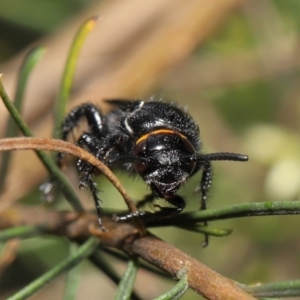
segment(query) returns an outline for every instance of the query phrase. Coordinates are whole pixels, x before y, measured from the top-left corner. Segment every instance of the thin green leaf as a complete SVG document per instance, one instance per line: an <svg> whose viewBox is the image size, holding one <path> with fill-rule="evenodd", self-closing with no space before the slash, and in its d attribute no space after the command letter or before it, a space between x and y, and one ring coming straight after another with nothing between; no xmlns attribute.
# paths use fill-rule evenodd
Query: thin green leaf
<svg viewBox="0 0 300 300"><path fill-rule="evenodd" d="M210 236L222 237L230 235L232 233L232 229L224 229L207 226L200 224L183 224L179 223L181 224L176 225L176 227L184 229L190 231L199 232L205 234L212 235Z"/></svg>
<svg viewBox="0 0 300 300"><path fill-rule="evenodd" d="M73 40L67 59L61 83L56 102L55 109L55 115L54 138L60 138L60 132L57 130L61 124L66 113L67 102L69 98L72 84L74 77L75 71L77 64L80 51L87 36L90 32L95 26L98 17L92 17L85 22L79 29Z"/></svg>
<svg viewBox="0 0 300 300"><path fill-rule="evenodd" d="M88 240L81 246L78 249L74 254L66 259L37 279L23 289L16 293L12 296L7 299L10 300L20 300L26 299L34 294L40 290L46 285L61 274L65 272L78 265L82 260L86 258L95 250L98 245L98 240L93 237Z"/></svg>
<svg viewBox="0 0 300 300"><path fill-rule="evenodd" d="M29 52L25 58L20 70L18 78L17 87L14 103L15 106L18 111L21 111L23 99L24 99L24 93L27 83L30 74L33 69L46 50L42 47L36 47ZM0 167L0 174L3 176L0 176L0 191L2 191L5 180L6 174L9 167L11 152L3 153L2 163ZM5 137L12 137L17 135L18 129L12 117L9 117L7 124Z"/></svg>
<svg viewBox="0 0 300 300"><path fill-rule="evenodd" d="M293 297L299 297L300 295L300 280L295 280L293 281L279 282L249 286L242 285L243 288L248 292L255 296L260 298L263 297L272 298Z"/></svg>
<svg viewBox="0 0 300 300"><path fill-rule="evenodd" d="M120 280L121 281L120 277L117 273L113 268L111 264L109 264L107 260L103 258L102 254L98 251L95 251L89 258L92 263L96 266L105 274L116 284L119 284ZM133 292L131 296L131 299L134 300L140 300L141 298ZM124 261L128 261L128 257L127 256L124 260ZM103 249L101 250L105 250L107 249Z"/></svg>
<svg viewBox="0 0 300 300"><path fill-rule="evenodd" d="M15 227L0 231L0 242L4 242L10 239L15 238L27 238L36 236L43 232L43 228L36 227L32 226L21 226L19 227Z"/></svg>
<svg viewBox="0 0 300 300"><path fill-rule="evenodd" d="M47 169L54 179L55 178L61 190L68 201L73 208L79 212L84 210L79 199L67 180L53 160L47 155L42 151L36 151L36 153ZM4 104L8 110L10 114L23 134L28 137L32 137L33 135L19 113L16 109L14 105L9 98L4 88L2 81L2 74L0 74L0 95L2 99Z"/></svg>
<svg viewBox="0 0 300 300"><path fill-rule="evenodd" d="M157 268L151 265L144 262L145 261L140 261L139 263L140 267L144 269L154 273L165 278L172 280L172 279L168 273L164 272ZM101 250L118 259L124 261L128 262L128 257L120 252L115 251L108 248L103 248Z"/></svg>
<svg viewBox="0 0 300 300"><path fill-rule="evenodd" d="M150 226L165 226L176 225L181 222L183 223L188 222L199 222L216 220L236 218L252 216L280 215L296 215L300 214L300 201L276 201L272 202L266 202L252 203L238 204L230 206L217 209L200 210L200 211L184 213L169 219L160 220L155 222L156 223Z"/></svg>
<svg viewBox="0 0 300 300"><path fill-rule="evenodd" d="M183 269L178 273L177 277L180 278L179 282L169 291L155 299L156 300L176 300L181 298L185 293L188 288L188 280L187 275L185 269Z"/></svg>
<svg viewBox="0 0 300 300"><path fill-rule="evenodd" d="M64 300L72 300L76 299L77 295L78 286L81 272L81 266L79 263L77 266L73 267L73 269L68 272L66 279L65 291L64 296ZM74 255L78 249L78 245L74 243L70 243L70 256Z"/></svg>
<svg viewBox="0 0 300 300"><path fill-rule="evenodd" d="M24 93L27 85L28 78L36 64L40 61L41 58L44 54L46 49L43 47L37 47L35 48L34 48L29 52L25 58L18 75L18 80L15 98L14 100L14 104L17 110L20 111L21 109L22 102L24 97Z"/></svg>
<svg viewBox="0 0 300 300"><path fill-rule="evenodd" d="M125 272L119 285L114 299L117 300L125 300L130 299L137 273L138 269L138 259L135 257L130 260L129 260L126 271Z"/></svg>

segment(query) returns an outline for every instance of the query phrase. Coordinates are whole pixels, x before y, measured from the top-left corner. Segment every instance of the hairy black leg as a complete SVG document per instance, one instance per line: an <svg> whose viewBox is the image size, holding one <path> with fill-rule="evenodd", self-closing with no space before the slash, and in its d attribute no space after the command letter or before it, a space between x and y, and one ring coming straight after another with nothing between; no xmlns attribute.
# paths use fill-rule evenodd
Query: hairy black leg
<svg viewBox="0 0 300 300"><path fill-rule="evenodd" d="M106 129L104 125L103 118L100 111L96 106L91 103L87 103L82 105L75 107L67 116L63 122L61 128L62 139L67 140L69 134L78 124L82 117L86 118L90 131L98 137L104 136ZM51 200L52 188L54 179L50 178L49 182L41 186L41 190L43 191L44 196L46 200ZM62 166L62 160L66 155L63 153L58 153L56 160L57 165L61 168Z"/></svg>
<svg viewBox="0 0 300 300"><path fill-rule="evenodd" d="M94 167L79 158L77 161L77 168L80 174L79 179L79 189L89 188L96 207L98 217L98 221L99 225L102 230L106 230L102 223L101 219L102 215L102 210L100 204L100 200L98 196L99 191L96 186L96 183L94 182L92 177L95 172ZM87 133L83 133L78 142L79 146L86 149L92 154L99 159L100 147L99 149L100 141L98 138L94 137Z"/></svg>
<svg viewBox="0 0 300 300"><path fill-rule="evenodd" d="M175 206L175 208L163 207L161 207L161 211L160 211L156 213L160 214L161 218L171 217L176 215L178 214L185 208L186 204L184 200L181 196L175 195L175 196L167 200L169 203Z"/></svg>
<svg viewBox="0 0 300 300"><path fill-rule="evenodd" d="M80 159L78 159L77 163L77 167L80 174L80 178L79 187L81 189L88 187L91 192L97 211L99 224L103 231L106 228L102 224L101 220L102 214L102 210L100 204L100 200L98 196L99 191L96 187L96 183L94 182L92 177L96 171L94 167L86 162ZM82 134L77 143L81 147L86 149L97 158L102 161L105 159L103 157L107 147L111 147L113 145L110 143L105 143L97 138L88 133Z"/></svg>
<svg viewBox="0 0 300 300"><path fill-rule="evenodd" d="M115 216L112 218L116 221L126 221L138 217L145 221L146 223L149 222L154 221L157 219L162 219L170 217L172 217L178 214L184 209L186 205L184 200L181 196L176 195L175 196L166 200L171 204L175 206L176 207L163 207L159 205L155 205L155 207L159 208L160 210L153 213L152 212L138 211L133 213L129 213L125 215L121 216ZM149 197L150 199L150 196L149 195L144 198Z"/></svg>
<svg viewBox="0 0 300 300"><path fill-rule="evenodd" d="M202 166L203 168L202 180L198 189L201 191L202 196L200 209L205 211L207 200L207 195L211 186L212 178L212 170L211 166L210 161L218 161L222 160L235 161L242 161L240 162L248 161L248 156L246 155L236 153L220 152L221 153L200 154L193 157L188 158L187 161L195 161L199 163L195 168L191 176L195 174ZM204 247L208 245L208 236L206 233L205 237L205 241L203 245ZM203 223L207 226L207 221Z"/></svg>
<svg viewBox="0 0 300 300"><path fill-rule="evenodd" d="M81 147L88 150L92 154L98 159L105 163L107 163L106 159L109 155L110 152L113 147L117 146L123 143L123 142L126 137L112 136L104 140L96 137L88 133L82 134L77 143ZM79 187L81 189L88 187L90 190L96 206L100 228L104 229L101 222L102 212L100 205L100 200L98 196L98 191L92 177L96 172L96 170L93 166L86 162L78 158L77 167L80 174L80 178Z"/></svg>
<svg viewBox="0 0 300 300"><path fill-rule="evenodd" d="M77 125L82 118L83 117L85 117L87 121L89 127L89 131L99 137L103 136L103 132L105 129L103 123L103 116L102 116L100 111L94 104L90 103L86 103L76 107L71 111L65 119L62 125L62 140L66 140L68 135Z"/></svg>
<svg viewBox="0 0 300 300"><path fill-rule="evenodd" d="M82 134L77 143L81 147L88 150L92 154L98 159L105 163L107 165L113 164L118 159L110 158L110 154L112 150L116 147L121 147L125 141L128 137L124 135L120 135L116 136L113 135L105 139L100 139L88 133ZM77 167L80 172L84 172L90 174L94 173L96 169L84 161L79 158L77 162Z"/></svg>
<svg viewBox="0 0 300 300"><path fill-rule="evenodd" d="M151 215L152 217L153 213L142 211L136 211L138 212L129 213L125 215L121 216L116 216L118 215L113 216L113 219L116 221L124 221L132 219L136 217L142 217L146 215L149 217ZM138 201L136 205L138 209L147 204L155 199L155 197L152 193L147 195L142 198L144 199Z"/></svg>
<svg viewBox="0 0 300 300"><path fill-rule="evenodd" d="M212 168L210 163L209 161L205 163L203 167L202 177L200 185L201 195L201 205L200 209L204 211L207 207L207 197L209 190L211 186L212 178Z"/></svg>
<svg viewBox="0 0 300 300"><path fill-rule="evenodd" d="M100 112L96 106L90 103L88 103L77 107L72 110L69 114L64 121L62 125L62 139L66 140L69 134L73 129L78 124L82 117L85 117L91 134L83 133L78 141L78 145L83 148L85 148L95 156L98 158L99 156L99 149L100 139L104 134L105 129L103 126L103 118ZM102 223L101 219L102 215L102 210L100 204L100 200L98 196L99 192L94 181L93 182L92 176L95 171L93 167L85 162L79 159L77 162L77 167L80 174L80 179L79 188L84 189L82 188L88 187L91 193L96 207L98 218L99 225L102 230L106 230ZM59 154L58 160L63 157ZM95 137L91 135L92 133Z"/></svg>
<svg viewBox="0 0 300 300"><path fill-rule="evenodd" d="M201 195L201 204L200 208L201 210L205 210L207 207L207 197L209 190L211 186L212 180L212 169L211 165L209 161L206 161L203 167L202 177L200 185ZM205 235L205 239L203 245L203 247L206 247L208 244L209 237L206 233ZM204 222L204 225L207 226L208 222Z"/></svg>
<svg viewBox="0 0 300 300"><path fill-rule="evenodd" d="M79 147L86 149L93 155L98 159L108 165L112 164L115 159L109 160L110 153L114 147L120 147L127 138L127 136L111 136L106 139L100 139L88 133L82 134L77 143ZM80 172L86 172L89 170L90 173L94 173L95 169L91 165L80 159L77 162L77 167Z"/></svg>
<svg viewBox="0 0 300 300"><path fill-rule="evenodd" d="M107 231L107 229L102 224L102 219L103 213L100 205L100 201L101 201L98 195L99 191L97 187L96 188L96 183L92 181L92 176L88 176L88 178L80 178L85 182L85 186L79 186L81 189L85 187L86 186L88 186L95 204L98 217L98 222L100 227L103 231Z"/></svg>
<svg viewBox="0 0 300 300"><path fill-rule="evenodd" d="M100 111L96 106L91 103L87 103L74 108L68 115L65 119L61 127L62 135L62 140L67 140L69 134L78 124L80 120L84 117L86 118L89 129L90 132L99 138L104 135L105 135L106 131L106 127L104 125L103 121L103 117ZM62 153L58 153L57 158L57 164L61 167L61 162L65 155Z"/></svg>
<svg viewBox="0 0 300 300"><path fill-rule="evenodd" d="M101 149L101 140L89 133L83 133L80 137L77 143L78 146L85 149L97 158L100 159ZM82 172L88 164L84 161L80 159L78 159L77 162L77 167L79 172Z"/></svg>

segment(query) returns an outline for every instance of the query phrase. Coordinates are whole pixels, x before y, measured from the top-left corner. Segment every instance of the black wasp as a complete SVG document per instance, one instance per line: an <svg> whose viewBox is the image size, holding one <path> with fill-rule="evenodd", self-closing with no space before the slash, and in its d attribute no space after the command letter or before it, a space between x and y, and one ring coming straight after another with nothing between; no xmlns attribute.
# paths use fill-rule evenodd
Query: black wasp
<svg viewBox="0 0 300 300"><path fill-rule="evenodd" d="M147 212L140 212L134 215L130 213L117 219L125 220L138 216L146 219L170 217L181 212L185 206L185 200L177 194L178 189L189 178L201 170L202 176L198 188L201 192L201 210L206 209L207 194L210 188L212 180L212 172L211 161L221 160L244 161L249 160L246 155L225 152L206 154L201 153L202 144L199 135L199 127L188 113L176 105L159 101L121 100L109 100L105 101L114 108L107 114L103 115L100 109L90 103L83 104L73 109L67 116L62 125L62 139L66 141L69 135L83 117L86 118L89 130L81 135L77 141L78 145L88 151L111 168L118 168L140 175L150 188L152 193L145 197L144 201L150 201L156 198L162 198L169 202L173 207L160 207L159 211L153 213ZM92 177L96 172L95 168L84 161L78 159L77 166L80 176L80 188L89 187L96 205L100 226L102 213L97 195L98 191ZM59 154L59 165L63 155Z"/></svg>

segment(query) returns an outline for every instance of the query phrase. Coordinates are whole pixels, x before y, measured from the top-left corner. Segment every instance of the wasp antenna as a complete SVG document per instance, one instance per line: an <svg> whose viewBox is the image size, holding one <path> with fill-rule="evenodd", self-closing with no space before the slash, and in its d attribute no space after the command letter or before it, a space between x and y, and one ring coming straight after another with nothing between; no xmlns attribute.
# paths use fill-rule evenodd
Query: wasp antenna
<svg viewBox="0 0 300 300"><path fill-rule="evenodd" d="M206 154L202 154L200 160L217 161L221 160L236 161L248 161L248 156L246 155L235 153L222 152L218 153L214 153Z"/></svg>
<svg viewBox="0 0 300 300"><path fill-rule="evenodd" d="M232 161L239 161L243 162L244 161L248 161L248 156L246 155L236 153L220 152L219 153L201 154L200 154L196 156L192 156L184 157L183 160L187 162L188 161L204 161L202 162L209 161L219 161L223 160Z"/></svg>

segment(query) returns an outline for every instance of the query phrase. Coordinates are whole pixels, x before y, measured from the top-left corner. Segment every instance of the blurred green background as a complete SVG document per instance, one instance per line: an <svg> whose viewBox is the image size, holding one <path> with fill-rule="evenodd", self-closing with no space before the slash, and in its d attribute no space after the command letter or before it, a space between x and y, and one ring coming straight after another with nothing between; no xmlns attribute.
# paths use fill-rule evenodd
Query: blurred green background
<svg viewBox="0 0 300 300"><path fill-rule="evenodd" d="M67 22L77 13L86 6L90 4L93 0L75 0L55 1L47 0L43 1L33 0L24 1L20 0L3 0L0 4L0 61L5 61L34 41L44 36L57 30Z"/></svg>
<svg viewBox="0 0 300 300"><path fill-rule="evenodd" d="M229 151L248 154L250 158L248 163L214 162L214 180L208 206L214 208L233 204L250 202L300 200L300 100L299 46L300 28L300 1L296 0L256 1L256 5L244 6L230 17L219 32L196 51L165 80L153 93L185 105L200 125L204 152ZM211 226L233 229L233 234L223 238L212 238L208 248L201 249L202 235L172 228L156 229L153 232L201 261L216 271L237 281L249 284L298 279L300 275L300 243L299 234L300 216L274 216L245 218L214 222ZM0 0L0 62L4 63L37 39L56 31L84 8L96 1L70 0L60 1L42 0ZM11 288L18 287L67 256L68 242L49 237L22 242L17 259L0 280L0 290L4 295ZM193 193L199 181L199 175L191 179L181 191L188 201L187 210L196 210L199 205L198 195ZM117 199L118 195L105 180L100 179L104 207L119 208L123 205L121 199L113 203L108 199ZM118 173L125 186L136 200L145 195L145 184ZM84 286L93 289L91 282L97 271L86 264L89 281ZM183 299L200 299L193 292L189 292ZM35 191L29 198L39 204L39 194ZM169 282L163 288L171 287L174 283ZM15 276L16 272L26 274L26 276ZM107 282L109 289L114 288ZM84 296L82 291L78 299Z"/></svg>

